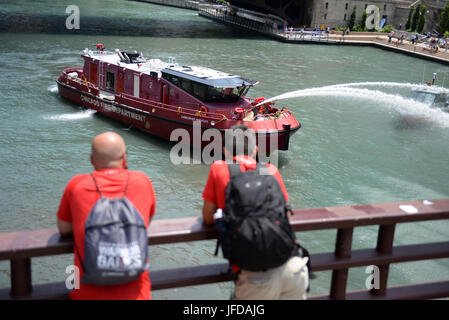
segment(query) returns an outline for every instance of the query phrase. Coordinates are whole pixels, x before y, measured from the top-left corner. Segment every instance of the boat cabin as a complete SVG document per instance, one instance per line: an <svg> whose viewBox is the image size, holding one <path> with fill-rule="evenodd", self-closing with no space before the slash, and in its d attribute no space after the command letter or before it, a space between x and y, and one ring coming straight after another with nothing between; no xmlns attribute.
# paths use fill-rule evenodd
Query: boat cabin
<svg viewBox="0 0 449 320"><path fill-rule="evenodd" d="M425 90L414 90L411 94L411 98L416 101L427 104L432 107L442 108L443 109L447 110L449 106L449 94L440 92Z"/></svg>
<svg viewBox="0 0 449 320"><path fill-rule="evenodd" d="M102 51L92 51L85 48L83 57L85 61L83 72L86 80L98 87L102 96L111 99L117 94L123 93L137 97L167 104L196 108L203 105L214 110L248 106L249 102L242 98L247 94L248 90L259 82L208 68L196 66L182 66L176 63L172 57L168 63L155 59L146 59L141 53L116 50L112 52Z"/></svg>

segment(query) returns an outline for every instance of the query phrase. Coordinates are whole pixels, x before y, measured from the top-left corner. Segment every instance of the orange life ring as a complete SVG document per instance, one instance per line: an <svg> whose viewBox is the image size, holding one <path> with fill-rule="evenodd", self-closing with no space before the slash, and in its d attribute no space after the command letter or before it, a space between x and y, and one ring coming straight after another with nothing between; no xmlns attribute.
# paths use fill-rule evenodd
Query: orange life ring
<svg viewBox="0 0 449 320"><path fill-rule="evenodd" d="M199 110L199 112L200 116L205 117L207 115L208 109L207 110L206 106L202 105Z"/></svg>

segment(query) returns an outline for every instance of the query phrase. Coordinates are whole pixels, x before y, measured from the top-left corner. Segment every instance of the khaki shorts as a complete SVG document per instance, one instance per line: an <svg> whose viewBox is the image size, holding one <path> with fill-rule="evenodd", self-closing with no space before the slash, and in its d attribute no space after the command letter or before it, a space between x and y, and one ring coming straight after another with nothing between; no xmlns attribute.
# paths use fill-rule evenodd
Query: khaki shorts
<svg viewBox="0 0 449 320"><path fill-rule="evenodd" d="M258 272L243 270L239 273L234 292L233 299L242 300L306 300L306 291L309 282L307 264L309 258L303 258L296 256L291 258L282 266L265 271Z"/></svg>

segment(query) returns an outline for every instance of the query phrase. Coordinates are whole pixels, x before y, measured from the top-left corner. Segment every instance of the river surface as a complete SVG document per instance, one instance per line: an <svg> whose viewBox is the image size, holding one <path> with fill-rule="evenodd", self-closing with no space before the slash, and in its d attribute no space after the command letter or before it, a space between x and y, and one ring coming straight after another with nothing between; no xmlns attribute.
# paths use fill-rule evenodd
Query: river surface
<svg viewBox="0 0 449 320"><path fill-rule="evenodd" d="M294 209L449 197L449 116L409 99L411 88L431 79L434 72L438 72L440 91L449 86L449 70L446 66L374 48L287 44L274 41L202 18L194 11L130 1L75 1L2 1L0 5L0 144L1 148L0 185L0 232L55 228L55 215L64 187L73 175L92 171L89 160L91 138L110 129L122 135L128 145L130 169L143 171L153 180L157 198L156 220L200 215L202 204L201 194L209 171L208 165L175 165L170 162L170 144L84 110L62 99L57 92L55 81L62 69L82 65L81 51L100 42L108 49L138 50L146 56L166 60L174 56L179 63L206 66L260 81L248 94L252 98L263 96L268 98L295 91L291 97L277 103L287 106L302 124L302 128L291 138L290 150L278 153L279 167ZM152 270L222 262L221 257L214 257L215 240L149 247ZM449 279L449 260L442 260L391 265L389 285ZM395 245L447 240L449 234L448 221L398 224ZM231 283L224 283L157 291L153 291L153 299L229 299ZM33 283L62 281L66 278L65 267L72 262L72 254L32 259ZM313 254L333 250L336 230L297 234L300 240ZM376 247L377 226L355 229L353 244L354 249ZM331 272L320 272L312 282L310 295L329 293ZM349 271L348 290L365 289L366 268L356 268ZM67 5L78 5L81 16L79 30L68 30L65 26ZM0 288L9 287L9 261L0 261Z"/></svg>

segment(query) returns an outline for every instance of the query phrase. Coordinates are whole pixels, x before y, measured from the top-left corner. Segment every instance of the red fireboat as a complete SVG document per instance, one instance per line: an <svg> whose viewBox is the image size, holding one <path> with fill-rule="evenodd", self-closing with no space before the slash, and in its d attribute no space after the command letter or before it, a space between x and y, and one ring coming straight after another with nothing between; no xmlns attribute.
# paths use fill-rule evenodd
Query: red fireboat
<svg viewBox="0 0 449 320"><path fill-rule="evenodd" d="M168 62L144 57L141 53L116 50L111 52L104 50L103 44L97 44L95 50L85 49L81 56L84 60L84 68L70 68L63 70L57 81L59 95L79 105L93 110L149 133L169 140L173 130L180 128L186 129L189 133L193 133L194 123L199 123L202 132L207 129L218 129L224 138L224 131L237 124L244 124L255 132L259 146L263 138L265 145L265 149L268 153L276 150L288 150L290 136L302 126L287 108L275 108L273 102L262 103L266 98L253 99L246 97L248 90L259 82L204 67L180 65L171 57ZM202 143L203 148L206 143Z"/></svg>

